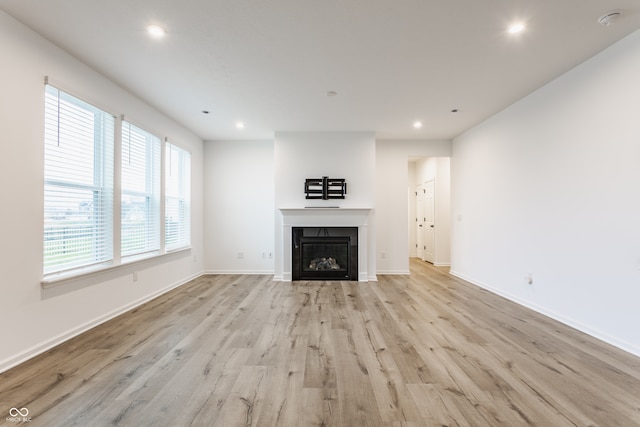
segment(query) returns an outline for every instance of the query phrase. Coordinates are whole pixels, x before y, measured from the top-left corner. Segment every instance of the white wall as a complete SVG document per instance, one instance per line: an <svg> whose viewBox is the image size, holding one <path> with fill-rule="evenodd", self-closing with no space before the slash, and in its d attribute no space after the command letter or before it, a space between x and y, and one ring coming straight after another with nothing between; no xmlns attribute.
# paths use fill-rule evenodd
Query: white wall
<svg viewBox="0 0 640 427"><path fill-rule="evenodd" d="M275 137L275 204L277 208L331 205L343 207L373 207L375 203L375 138L373 132L276 132ZM345 199L335 199L327 201L305 199L304 186L305 178L319 178L326 176L333 178L346 178L348 193Z"/></svg>
<svg viewBox="0 0 640 427"><path fill-rule="evenodd" d="M206 272L213 273L273 274L274 269L274 141L207 141L205 145L205 158L204 184L205 200L204 215L206 219L204 245L205 256L204 265ZM242 253L243 257L238 259L238 253Z"/></svg>
<svg viewBox="0 0 640 427"><path fill-rule="evenodd" d="M437 165L438 171L436 179L436 210L435 214L437 223L436 236L436 252L434 262L435 266L449 266L451 262L451 194L450 171L450 158L440 158L437 158Z"/></svg>
<svg viewBox="0 0 640 427"><path fill-rule="evenodd" d="M0 80L4 83L0 100L0 144L3 152L0 158L0 178L3 202L0 217L0 298L2 305L0 317L0 371L5 369L146 299L199 274L202 268L202 141L179 125L42 38L0 10L0 50L3 64L0 68ZM43 233L43 128L44 76L60 84L115 114L125 114L131 120L190 150L192 154L192 251L165 257L162 262L147 262L105 273L47 290L41 289ZM132 280L133 269L139 272L137 283Z"/></svg>
<svg viewBox="0 0 640 427"><path fill-rule="evenodd" d="M375 138L373 132L276 132L275 137L275 244L275 278L281 278L283 273L283 242L281 238L283 230L282 216L277 208L302 208L306 206L338 206L344 208L374 208L376 204L375 195ZM306 178L320 178L326 176L333 178L345 178L347 185L347 197L343 200L338 199L326 200L305 200L304 185ZM372 211L369 218L368 237L370 254L376 252L371 248L375 243L375 224L373 220L376 212ZM368 266L370 276L375 276L375 261L369 257Z"/></svg>
<svg viewBox="0 0 640 427"><path fill-rule="evenodd" d="M415 175L412 187L414 192L418 186L432 180L434 181L435 206L434 217L435 228L434 239L434 265L439 266L446 266L450 265L450 219L451 215L450 206L450 157L428 157L417 160L414 164ZM409 215L410 219L415 217L415 215ZM415 235L415 226L412 231Z"/></svg>
<svg viewBox="0 0 640 427"><path fill-rule="evenodd" d="M448 203L448 165L451 146L449 141L376 141L370 132L280 132L275 134L275 141L213 141L205 143L205 270L209 272L266 273L273 271L276 278L281 278L283 261L278 257L282 252L282 221L278 209L320 205L327 205L358 208L375 207L369 219L369 277L379 274L409 274L409 189L415 181L408 176L408 159L412 156L438 156L434 161L440 166L437 192L443 200L437 213L443 236L438 238L438 262L442 265L448 264L449 246L448 213L444 210ZM348 193L346 200L314 201L304 199L304 179L325 176L347 179ZM273 248L274 260L266 260L261 257L269 248ZM237 252L244 252L244 259L237 259ZM263 232L270 222L269 233ZM248 229L242 228L252 222Z"/></svg>
<svg viewBox="0 0 640 427"><path fill-rule="evenodd" d="M636 32L453 141L452 171L453 247L452 272L640 356L640 310L637 305L640 300L640 123L638 116L640 109L640 32ZM533 284L528 286L524 278L529 273L533 273Z"/></svg>
<svg viewBox="0 0 640 427"><path fill-rule="evenodd" d="M451 155L451 142L446 140L440 141L377 140L376 145L376 230L376 253L377 273L382 274L409 274L409 210L409 188L413 185L409 180L409 169L408 165L409 157L447 157Z"/></svg>

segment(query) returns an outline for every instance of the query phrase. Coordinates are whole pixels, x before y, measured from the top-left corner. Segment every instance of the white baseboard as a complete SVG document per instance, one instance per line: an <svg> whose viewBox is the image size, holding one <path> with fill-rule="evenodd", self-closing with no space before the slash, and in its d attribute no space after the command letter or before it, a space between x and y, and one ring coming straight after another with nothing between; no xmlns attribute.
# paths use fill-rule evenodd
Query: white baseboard
<svg viewBox="0 0 640 427"><path fill-rule="evenodd" d="M119 308L60 334L15 355L0 361L0 373L4 372L28 360L53 348L58 345L122 314L145 303L202 275L202 273L197 273L189 277L165 287L137 300L131 302Z"/></svg>
<svg viewBox="0 0 640 427"><path fill-rule="evenodd" d="M537 312L552 319L571 327L586 334L605 342L627 352L640 357L640 349L636 346L602 332L580 322L537 305L527 300L515 296L478 281L452 270L451 269L450 274L472 284Z"/></svg>
<svg viewBox="0 0 640 427"><path fill-rule="evenodd" d="M203 274L212 275L273 275L275 271L271 270L205 270Z"/></svg>
<svg viewBox="0 0 640 427"><path fill-rule="evenodd" d="M378 270L377 273L379 275L410 275L410 271L408 270Z"/></svg>

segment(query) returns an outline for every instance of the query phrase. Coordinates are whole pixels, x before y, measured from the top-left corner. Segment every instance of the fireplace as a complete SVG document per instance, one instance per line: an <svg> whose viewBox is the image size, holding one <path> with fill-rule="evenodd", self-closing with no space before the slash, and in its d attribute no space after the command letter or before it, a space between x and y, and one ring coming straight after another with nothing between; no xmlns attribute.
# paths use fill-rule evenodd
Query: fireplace
<svg viewBox="0 0 640 427"><path fill-rule="evenodd" d="M357 254L354 250L350 254L356 261L350 262L350 277L357 277L357 280L363 282L376 280L374 265L369 259L373 253L371 247L372 243L369 234L369 218L373 211L370 207L313 207L293 208L279 207L280 216L276 216L276 228L281 231L276 233L276 245L274 255L275 272L274 281L285 281L300 280L294 278L294 269L298 278L300 274L300 266L294 268L293 263L294 254L293 233L293 228L315 228L315 232L307 232L306 237L316 237L318 228L356 228L358 233L350 236L352 245L357 245Z"/></svg>
<svg viewBox="0 0 640 427"><path fill-rule="evenodd" d="M358 227L292 227L292 280L358 280Z"/></svg>

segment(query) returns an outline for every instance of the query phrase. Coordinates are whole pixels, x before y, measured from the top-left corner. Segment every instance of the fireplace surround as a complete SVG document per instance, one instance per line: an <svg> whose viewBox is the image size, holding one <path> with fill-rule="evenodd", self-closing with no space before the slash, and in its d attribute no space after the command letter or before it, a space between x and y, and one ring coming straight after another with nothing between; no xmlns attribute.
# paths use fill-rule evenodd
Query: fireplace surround
<svg viewBox="0 0 640 427"><path fill-rule="evenodd" d="M374 271L369 271L372 264L369 259L373 252L369 247L371 243L368 226L372 208L332 207L310 207L306 208L277 208L282 216L277 220L280 231L277 240L275 256L276 270L274 280L293 281L293 261L292 228L297 227L354 227L358 230L357 235L358 249L357 254L358 258L356 276L358 281L364 282L376 279Z"/></svg>

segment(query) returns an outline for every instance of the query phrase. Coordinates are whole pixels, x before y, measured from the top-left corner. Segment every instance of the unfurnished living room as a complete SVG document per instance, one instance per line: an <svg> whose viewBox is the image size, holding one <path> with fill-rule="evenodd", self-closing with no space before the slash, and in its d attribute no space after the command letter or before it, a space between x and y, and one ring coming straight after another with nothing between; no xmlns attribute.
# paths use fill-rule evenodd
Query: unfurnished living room
<svg viewBox="0 0 640 427"><path fill-rule="evenodd" d="M0 176L4 203L0 215L0 426L640 426L640 70L640 4L635 0L550 0L250 1L0 0L0 81L5 82L0 99Z"/></svg>

